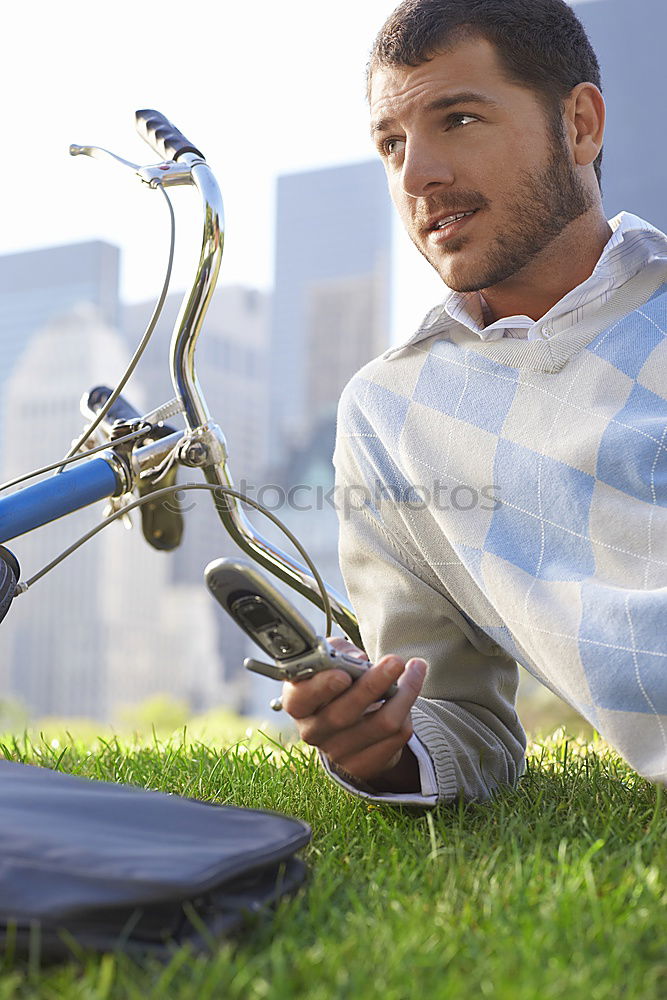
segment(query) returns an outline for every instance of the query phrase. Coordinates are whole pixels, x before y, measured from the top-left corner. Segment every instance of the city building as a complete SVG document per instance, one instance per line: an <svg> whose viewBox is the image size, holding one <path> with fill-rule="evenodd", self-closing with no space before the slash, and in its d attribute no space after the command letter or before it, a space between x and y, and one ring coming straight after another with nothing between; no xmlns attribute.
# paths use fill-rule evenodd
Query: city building
<svg viewBox="0 0 667 1000"><path fill-rule="evenodd" d="M72 308L82 304L91 304L96 307L102 321L112 327L118 323L118 306L119 249L100 240L78 243L33 250L0 256L0 410L2 406L3 386L35 333ZM0 471L2 467L2 454L0 450Z"/></svg>
<svg viewBox="0 0 667 1000"><path fill-rule="evenodd" d="M261 475L267 463L269 453L266 432L268 421L268 402L267 398L269 323L271 295L256 289L240 286L218 287L207 311L196 349L196 371L213 418L221 427L227 441L233 473L238 478L252 478ZM159 321L138 369L152 407L174 396L169 365L169 345L183 297L179 292L168 295ZM133 353L141 338L153 311L154 301L147 301L123 306L121 327L127 350Z"/></svg>
<svg viewBox="0 0 667 1000"><path fill-rule="evenodd" d="M663 231L667 231L667 199L665 195L665 157L667 142L662 126L664 115L664 84L663 77L664 39L667 32L667 4L662 0L596 0L571 4L587 30L600 62L603 88L608 113L606 129L602 179L605 209L609 218L624 210L639 215Z"/></svg>
<svg viewBox="0 0 667 1000"><path fill-rule="evenodd" d="M378 160L282 176L278 179L274 294L270 362L271 465L283 463L294 447L304 445L323 417L333 418L342 387L357 369L388 346L390 333L391 210L384 173Z"/></svg>
<svg viewBox="0 0 667 1000"><path fill-rule="evenodd" d="M210 606L201 588L176 591L170 584L167 554L148 547L139 529L130 532L119 523L111 524L14 602L0 632L0 691L24 704L31 716L53 715L112 719L122 707L157 693L172 694L199 708L219 702L221 694L215 661L215 636ZM34 334L7 381L1 420L5 476L13 476L61 458L84 427L78 404L83 391L98 383L116 384L129 359L120 335L105 324L93 305L73 309ZM97 504L43 527L10 543L22 566L24 579L29 577L99 521L105 504ZM142 387L134 386L137 405L143 405Z"/></svg>
<svg viewBox="0 0 667 1000"><path fill-rule="evenodd" d="M332 496L333 478L332 460L337 402L344 385L356 371L390 344L391 262L391 208L381 163L372 161L283 176L278 180L274 304L271 329L270 364L270 457L265 500L305 546L326 581L345 596L337 558L338 521ZM270 578L311 623L318 635L324 632L324 615L314 604ZM261 677L253 677L251 707L255 714L263 713L270 698L279 693L275 684ZM302 561L274 526L267 526L265 533L274 543Z"/></svg>

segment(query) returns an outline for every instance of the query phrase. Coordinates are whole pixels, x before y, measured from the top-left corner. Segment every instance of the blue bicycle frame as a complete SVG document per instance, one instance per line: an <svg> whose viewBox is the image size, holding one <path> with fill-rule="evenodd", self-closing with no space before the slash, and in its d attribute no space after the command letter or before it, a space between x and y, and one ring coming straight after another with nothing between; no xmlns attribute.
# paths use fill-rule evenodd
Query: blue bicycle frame
<svg viewBox="0 0 667 1000"><path fill-rule="evenodd" d="M117 495L122 484L116 470L109 459L102 457L83 462L79 466L19 491L13 495L0 499L0 544L102 499Z"/></svg>

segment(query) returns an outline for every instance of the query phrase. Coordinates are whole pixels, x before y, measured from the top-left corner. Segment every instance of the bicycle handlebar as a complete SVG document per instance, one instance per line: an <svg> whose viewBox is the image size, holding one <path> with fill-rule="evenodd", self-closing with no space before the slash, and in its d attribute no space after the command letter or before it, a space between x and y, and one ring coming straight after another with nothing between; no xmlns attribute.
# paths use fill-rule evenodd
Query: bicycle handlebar
<svg viewBox="0 0 667 1000"><path fill-rule="evenodd" d="M224 216L221 194L216 179L202 155L162 114L153 110L136 111L137 131L162 158L183 160L161 172L168 165L141 168L97 147L70 147L73 154L110 156L124 166L133 168L141 179L153 185L166 183L170 169L174 176L173 183L195 184L203 201L204 227L200 259L190 291L184 297L172 338L170 350L170 367L175 397L186 423L185 435L200 435L199 440L214 446L203 465L197 462L209 484L223 488L216 502L216 509L223 526L236 544L257 563L324 611L318 583L310 570L261 535L247 518L237 495L231 497L232 481L226 459L224 437L212 421L195 369L194 357L196 342L217 281L224 243ZM142 466L142 454L151 469L178 445L180 433L176 432L162 441L140 447L133 455L129 477L126 464L118 460L113 450L73 473L56 476L53 481L58 488L70 487L55 505L49 493L49 482L35 485L5 500L7 525L4 532L0 515L0 543L103 497L118 496L128 491ZM356 617L341 595L325 584L333 617L355 644L361 647L362 643ZM20 503L24 514L17 523L13 512ZM44 520L43 509L49 509L49 517Z"/></svg>
<svg viewBox="0 0 667 1000"><path fill-rule="evenodd" d="M207 163L188 153L182 162L190 167L191 180L199 192L203 203L204 226L200 259L191 290L185 295L175 326L170 348L170 368L176 397L182 402L185 421L189 430L212 426L211 416L195 371L195 347L217 280L224 244L224 213L221 193L214 175ZM217 513L224 527L235 543L252 559L323 610L318 586L310 571L263 536L253 527L238 501L224 495L216 503ZM334 619L355 644L361 647L362 643L356 616L335 589L326 585ZM202 468L205 478L210 484L230 488L233 483L225 458Z"/></svg>
<svg viewBox="0 0 667 1000"><path fill-rule="evenodd" d="M204 155L163 115L156 110L148 109L135 111L136 126L138 133L163 160L176 160L185 153L191 153L205 159Z"/></svg>

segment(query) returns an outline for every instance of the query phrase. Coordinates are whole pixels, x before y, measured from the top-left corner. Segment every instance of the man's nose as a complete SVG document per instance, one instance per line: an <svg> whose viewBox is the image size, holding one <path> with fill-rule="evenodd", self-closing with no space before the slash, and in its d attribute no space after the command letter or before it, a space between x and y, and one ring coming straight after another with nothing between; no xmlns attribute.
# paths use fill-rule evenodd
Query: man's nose
<svg viewBox="0 0 667 1000"><path fill-rule="evenodd" d="M411 142L407 140L401 174L402 187L405 193L412 197L420 197L433 193L440 187L449 187L454 183L455 177L452 165L442 149L439 145L421 142Z"/></svg>

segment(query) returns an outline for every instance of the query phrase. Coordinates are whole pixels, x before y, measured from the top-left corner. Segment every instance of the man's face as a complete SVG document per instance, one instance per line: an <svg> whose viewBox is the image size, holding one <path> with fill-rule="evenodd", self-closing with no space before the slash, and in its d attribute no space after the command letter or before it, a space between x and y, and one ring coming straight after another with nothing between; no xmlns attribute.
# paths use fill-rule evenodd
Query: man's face
<svg viewBox="0 0 667 1000"><path fill-rule="evenodd" d="M373 74L370 99L372 135L385 165L392 198L411 239L449 287L460 292L488 289L522 273L541 254L566 226L592 208L593 198L577 174L566 138L555 130L535 92L506 80L494 46L482 38L464 41L420 66L381 67ZM454 222L450 217L472 212Z"/></svg>

